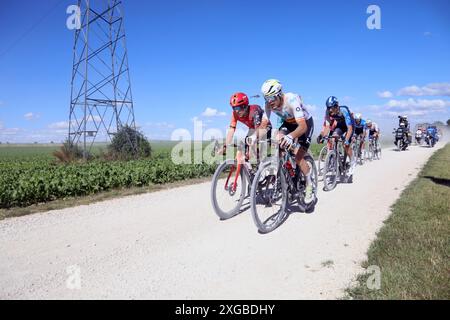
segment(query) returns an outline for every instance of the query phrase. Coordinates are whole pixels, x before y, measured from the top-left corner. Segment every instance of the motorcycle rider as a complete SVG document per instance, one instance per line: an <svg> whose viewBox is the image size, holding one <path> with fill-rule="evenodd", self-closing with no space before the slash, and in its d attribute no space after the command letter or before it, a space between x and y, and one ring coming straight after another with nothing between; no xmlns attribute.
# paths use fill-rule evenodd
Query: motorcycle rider
<svg viewBox="0 0 450 320"><path fill-rule="evenodd" d="M437 128L434 126L428 126L427 130L427 134L429 138L428 139L432 138L432 145L434 145L437 140Z"/></svg>
<svg viewBox="0 0 450 320"><path fill-rule="evenodd" d="M402 115L404 116L398 116L399 120L399 126L400 128L404 128L404 131L407 136L408 142L410 145L412 142L412 136L410 130L410 126L407 115Z"/></svg>

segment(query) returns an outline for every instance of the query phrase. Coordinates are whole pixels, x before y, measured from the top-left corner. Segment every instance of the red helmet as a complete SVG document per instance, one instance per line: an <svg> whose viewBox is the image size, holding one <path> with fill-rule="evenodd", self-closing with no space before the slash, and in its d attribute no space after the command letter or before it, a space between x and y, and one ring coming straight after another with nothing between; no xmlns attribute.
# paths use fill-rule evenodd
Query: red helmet
<svg viewBox="0 0 450 320"><path fill-rule="evenodd" d="M230 100L230 105L233 107L244 106L248 106L249 104L249 100L246 94L238 92L238 93L233 94Z"/></svg>

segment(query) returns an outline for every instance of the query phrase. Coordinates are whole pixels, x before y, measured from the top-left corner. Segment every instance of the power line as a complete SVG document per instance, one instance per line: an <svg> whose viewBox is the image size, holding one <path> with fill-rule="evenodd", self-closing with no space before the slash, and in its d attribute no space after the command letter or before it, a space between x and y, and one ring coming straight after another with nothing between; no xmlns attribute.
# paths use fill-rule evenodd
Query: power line
<svg viewBox="0 0 450 320"><path fill-rule="evenodd" d="M38 20L20 36L15 40L12 43L7 49L0 53L0 59L4 56L23 40L33 31L47 18L52 14L55 9L59 7L65 0L60 0L52 7Z"/></svg>

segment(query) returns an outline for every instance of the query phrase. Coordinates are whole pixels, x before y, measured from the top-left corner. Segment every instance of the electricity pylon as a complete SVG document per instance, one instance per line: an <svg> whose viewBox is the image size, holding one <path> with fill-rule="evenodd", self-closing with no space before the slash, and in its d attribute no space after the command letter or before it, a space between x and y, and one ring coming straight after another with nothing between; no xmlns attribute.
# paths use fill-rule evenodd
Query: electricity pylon
<svg viewBox="0 0 450 320"><path fill-rule="evenodd" d="M71 86L71 97L69 121L69 141L74 144L82 145L85 159L95 142L109 142L124 125L136 129L130 78L124 26L124 20L122 12L122 1L114 0L78 0L79 16L79 25L75 32L75 38L73 50L73 64ZM136 151L136 141L130 141L134 148Z"/></svg>

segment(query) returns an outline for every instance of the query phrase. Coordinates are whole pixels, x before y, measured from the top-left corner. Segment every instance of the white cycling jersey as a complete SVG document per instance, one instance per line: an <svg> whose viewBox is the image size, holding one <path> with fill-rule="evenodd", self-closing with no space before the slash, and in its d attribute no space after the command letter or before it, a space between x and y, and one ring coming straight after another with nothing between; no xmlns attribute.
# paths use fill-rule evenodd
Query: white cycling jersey
<svg viewBox="0 0 450 320"><path fill-rule="evenodd" d="M376 133L374 132L379 133L379 128L377 124L373 122L371 128L368 128L368 129L370 133L371 134Z"/></svg>
<svg viewBox="0 0 450 320"><path fill-rule="evenodd" d="M290 123L294 123L297 121L294 119L300 119L304 118L305 120L309 120L312 116L310 112L307 107L303 103L302 99L299 95L292 93L285 93L284 96L284 103L280 109L275 110L271 109L266 103L265 112L269 119L272 111L279 116L283 121Z"/></svg>

